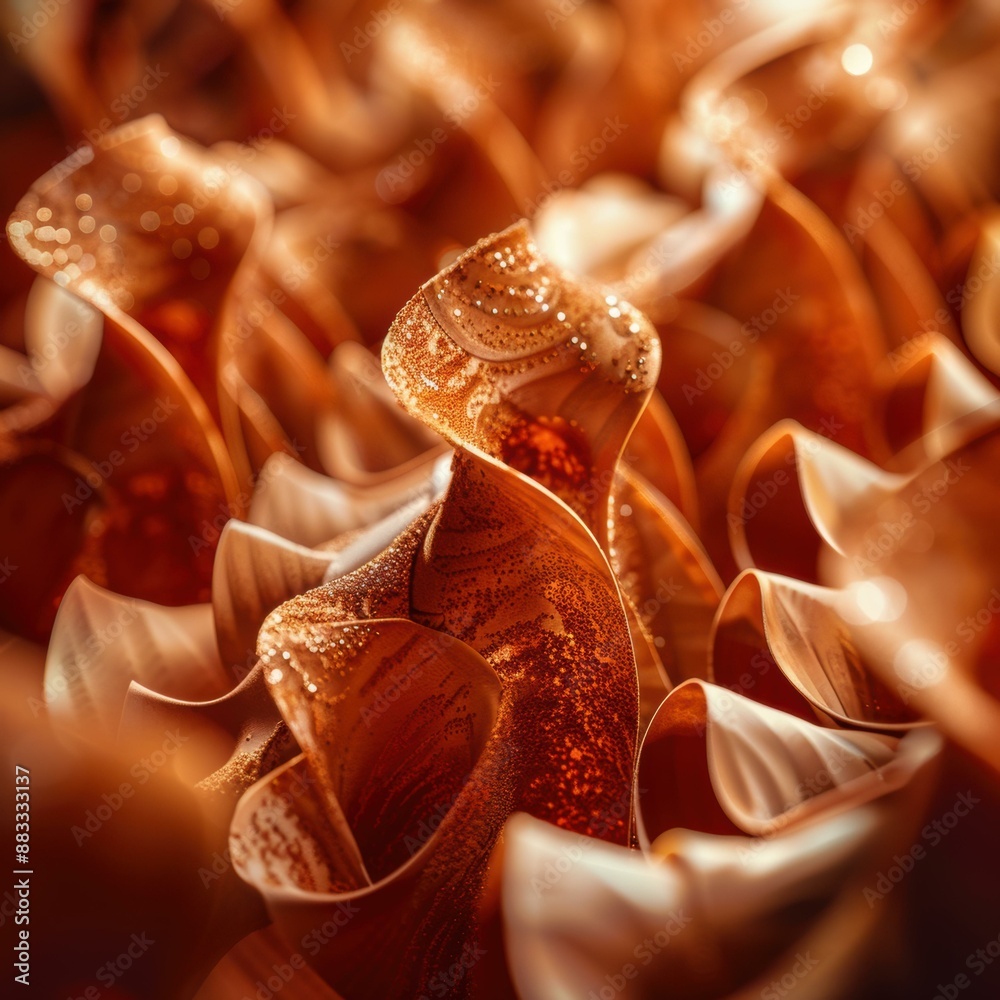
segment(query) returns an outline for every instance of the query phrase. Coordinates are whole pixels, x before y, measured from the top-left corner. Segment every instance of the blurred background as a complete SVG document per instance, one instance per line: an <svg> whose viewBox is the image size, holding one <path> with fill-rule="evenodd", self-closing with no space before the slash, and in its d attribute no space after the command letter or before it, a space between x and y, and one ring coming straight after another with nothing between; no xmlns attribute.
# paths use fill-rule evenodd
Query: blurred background
<svg viewBox="0 0 1000 1000"><path fill-rule="evenodd" d="M32 732L38 715L19 706L44 703L43 662L61 600L78 574L117 594L174 608L211 601L214 552L226 520L246 517L263 469L276 454L359 490L379 487L400 469L446 450L443 442L397 407L379 369L378 350L395 314L422 284L478 239L528 217L540 250L571 274L605 281L649 316L664 345L652 434L639 464L690 528L723 589L745 565L727 522L738 467L762 433L788 419L892 471L913 469L922 449L928 366L944 354L978 403L992 402L1000 382L999 296L990 282L1000 270L1000 4L992 0L869 0L847 3L776 0L506 0L502 2L277 0L4 0L0 54L0 214L13 220L0 251L0 598L12 732ZM945 811L959 790L972 789L988 803L924 865L901 923L895 993L952 981L972 943L1000 927L993 856L996 752L954 748L927 815ZM242 996L284 951L264 937L209 979L201 1000ZM809 580L795 528L776 503L751 521L781 574ZM984 699L1000 695L993 618L976 631L974 677ZM61 774L62 788L89 774L78 812L105 788L96 762ZM79 216L80 239L54 227L50 203ZM296 996L331 995L307 970L296 983ZM894 701L880 722L910 724L914 712ZM692 654L707 662L711 605ZM74 886L70 900L100 891L101 867L93 882ZM62 890L51 886L44 905L57 911ZM857 543L867 559L878 533ZM204 854L178 861L195 870Z"/></svg>

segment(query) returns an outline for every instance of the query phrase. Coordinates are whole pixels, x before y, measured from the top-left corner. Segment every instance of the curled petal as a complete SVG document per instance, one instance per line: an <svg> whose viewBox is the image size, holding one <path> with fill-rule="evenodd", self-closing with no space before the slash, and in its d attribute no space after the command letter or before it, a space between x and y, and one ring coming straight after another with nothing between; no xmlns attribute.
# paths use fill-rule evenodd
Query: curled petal
<svg viewBox="0 0 1000 1000"><path fill-rule="evenodd" d="M489 461L459 452L447 494L370 562L279 608L269 618L258 640L265 666L286 718L312 760L323 762L316 789L257 837L274 857L290 856L272 869L248 862L240 870L256 884L282 884L295 875L305 893L288 900L273 892L272 909L281 925L300 933L342 899L328 891L358 892L373 882L371 918L398 928L384 946L408 954L419 925L436 941L427 957L393 965L376 992L383 996L411 996L473 943L469 919L489 852L509 812L517 807L619 843L627 841L637 713L636 673L625 618L609 568L589 532L567 508L530 481ZM475 677L489 666L503 684L494 737L484 748L465 787L459 782L447 793L445 808L460 817L416 859L404 861L407 830L384 822L361 792L364 784L349 761L379 749L391 773L421 773L423 754L404 765L388 731L391 705L428 696L423 682L430 666L409 678L410 651L389 640L409 634L420 640L413 655L428 649L444 670L453 652ZM363 995L360 966L350 957L337 967L324 956L318 960L324 976L348 995ZM462 892L451 889L447 921L429 902L423 924L413 915L449 872L465 872ZM406 790L397 814L418 825L430 804L424 795ZM356 683L355 674L378 678L378 688L357 688L370 699L382 692L382 702L353 702L343 692ZM305 764L285 770L276 796L290 798ZM349 938L353 956L383 945L362 942L361 925ZM408 616L435 630L383 621L387 616ZM306 833L323 843L298 852L291 846ZM342 716L340 705L356 704L354 717ZM424 718L412 710L403 732ZM457 779L461 768L448 764L443 772ZM483 595L470 613L469 594Z"/></svg>
<svg viewBox="0 0 1000 1000"><path fill-rule="evenodd" d="M599 540L606 539L607 501L618 457L654 383L659 366L659 344L649 323L631 306L599 288L582 285L540 257L523 222L479 243L424 287L399 314L382 348L387 380L405 407L454 443L490 455L535 478L579 512Z"/></svg>
<svg viewBox="0 0 1000 1000"><path fill-rule="evenodd" d="M884 392L883 417L890 446L894 453L892 468L915 470L934 460L943 458L985 429L996 425L1000 418L1000 393L949 340L938 334L929 334L903 345L889 356L889 374Z"/></svg>
<svg viewBox="0 0 1000 1000"><path fill-rule="evenodd" d="M643 415L658 370L659 348L649 322L614 293L562 272L538 254L524 223L481 241L428 284L398 316L382 348L387 379L407 408L462 448L490 456L536 480L575 510L608 554L631 604L627 611L641 673L645 718L668 686L675 658L681 675L704 673L709 620L719 593L714 573L698 542L671 505L648 490L627 468L651 465L651 440L658 437L669 456L677 453L677 496L684 491L686 459L660 402L644 425ZM668 589L690 583L688 607L697 613L684 623L681 605L668 602ZM652 543L656 565L641 566L640 542ZM618 460L636 425L643 429L623 464Z"/></svg>
<svg viewBox="0 0 1000 1000"><path fill-rule="evenodd" d="M367 349L356 343L348 342L339 346L331 355L329 369L332 382L335 408L320 418L317 429L317 445L323 466L331 476L361 485L369 485L398 475L402 465L421 465L429 457L437 457L445 450L439 438L400 409L384 378L377 361Z"/></svg>
<svg viewBox="0 0 1000 1000"><path fill-rule="evenodd" d="M855 806L877 796L900 779L894 761L895 740L874 734L826 729L758 703L724 688L690 680L670 693L651 723L641 748L637 795L637 825L640 843L646 848L662 833L676 826L728 834L742 832L760 835L775 832L820 810Z"/></svg>
<svg viewBox="0 0 1000 1000"><path fill-rule="evenodd" d="M814 715L841 725L884 732L910 728L918 717L865 663L852 637L850 620L857 620L858 609L850 605L854 595L755 570L747 570L731 585L720 607L713 635L713 680L719 684L763 703L806 719Z"/></svg>
<svg viewBox="0 0 1000 1000"><path fill-rule="evenodd" d="M254 660L257 634L267 615L281 603L320 584L332 562L331 555L289 542L265 530L237 520L229 520L223 529L218 546L213 574L212 605L221 658L224 663L239 664Z"/></svg>
<svg viewBox="0 0 1000 1000"><path fill-rule="evenodd" d="M688 448L676 419L660 393L654 390L631 432L620 464L628 465L641 475L677 508L693 529L697 530L699 516L698 501L693 469Z"/></svg>
<svg viewBox="0 0 1000 1000"><path fill-rule="evenodd" d="M865 400L870 396L883 341L876 314L858 267L841 234L817 206L785 182L772 177L764 205L748 238L716 268L704 300L715 310L736 320L736 328L712 348L718 356L691 368L664 366L659 385L685 425L684 412L728 378L735 401L720 413L717 409L704 413L715 422L700 434L709 447L694 459L702 510L702 532L706 547L725 578L733 565L723 527L733 471L755 439L777 421L789 417L861 453L869 453ZM684 338L666 321L659 326L665 353L671 354L675 339Z"/></svg>
<svg viewBox="0 0 1000 1000"><path fill-rule="evenodd" d="M694 285L709 272L750 233L764 202L764 196L757 185L749 182L734 186L725 171L716 169L708 174L704 183L702 207L681 217L641 248L633 252L624 276L617 281L617 289L641 308L653 307L663 296L680 293Z"/></svg>
<svg viewBox="0 0 1000 1000"><path fill-rule="evenodd" d="M669 679L675 682L692 677L707 676L711 622L724 588L699 541L679 513L640 476L625 466L618 475L612 499L611 534L612 562L625 594L633 604L638 619L648 632Z"/></svg>
<svg viewBox="0 0 1000 1000"><path fill-rule="evenodd" d="M209 538L211 520L241 509L235 477L221 437L206 407L172 357L149 335L106 317L100 354L92 377L79 392L72 421L45 423L11 442L0 468L3 502L11 506L0 522L3 548L22 569L19 586L25 606L9 626L34 636L47 637L60 598L73 577L83 572L105 587L162 604L184 604L207 600L213 548Z"/></svg>
<svg viewBox="0 0 1000 1000"><path fill-rule="evenodd" d="M190 784L198 786L216 805L227 828L234 804L244 791L274 768L290 759L298 751L267 688L262 671L257 664L239 684L220 697L199 701L171 697L150 689L135 681L131 682L123 707L118 736L136 748L148 743L149 751L155 751L164 734L178 734L171 764Z"/></svg>
<svg viewBox="0 0 1000 1000"><path fill-rule="evenodd" d="M811 582L817 579L819 553L824 544L842 553L845 535L858 507L895 488L902 481L827 438L788 421L776 425L750 448L734 478L728 520L732 549L740 567L754 566Z"/></svg>
<svg viewBox="0 0 1000 1000"><path fill-rule="evenodd" d="M1000 301L995 281L991 280L997 272L997 258L1000 253L1000 214L995 211L984 223L970 262L966 280L962 287L962 330L966 344L975 358L994 374L1000 374L1000 340L998 336L996 318Z"/></svg>
<svg viewBox="0 0 1000 1000"><path fill-rule="evenodd" d="M895 700L911 706L992 768L1000 766L990 732L1000 721L993 653L997 645L1000 593L995 586L1000 556L993 541L989 500L999 438L992 420L976 431L982 416L973 411L969 432L961 432L962 447L909 473L888 473L845 450L814 438L812 444L800 429L776 429L754 448L739 478L760 488L762 498L756 511L743 505L734 536L750 540L751 558L762 560L764 569L788 573L839 591L838 613L850 622L852 639L860 655ZM940 573L953 571L955 552L964 552L964 572L954 585L944 590L938 585ZM763 529L768 522L783 545L775 550L764 542ZM773 500L764 496L763 484L772 483ZM781 454L798 456L787 465ZM794 464L794 478L784 472ZM932 453L934 444L920 447ZM786 479L778 485L778 470Z"/></svg>
<svg viewBox="0 0 1000 1000"><path fill-rule="evenodd" d="M856 971L851 966L877 954L876 929L886 918L861 901L860 886L884 854L885 824L905 815L901 804L874 806L823 819L765 840L672 830L652 858L575 836L519 814L508 823L499 862L502 866L501 905L507 967L519 996L527 1000L597 995L607 986L630 998L665 995L692 1000L707 996L760 996L762 988L795 962L795 951L823 954L823 975L838 978ZM893 830L890 841L900 844L906 832Z"/></svg>
<svg viewBox="0 0 1000 1000"><path fill-rule="evenodd" d="M359 486L315 473L284 455L275 455L269 458L262 471L248 515L249 521L300 545L314 547L370 525L418 502L425 501L425 506L442 492L450 476L451 455L444 456L432 462L406 466L396 477L369 486Z"/></svg>
<svg viewBox="0 0 1000 1000"><path fill-rule="evenodd" d="M68 587L56 618L46 660L45 687L50 713L75 728L94 725L112 735L118 731L122 708L133 679L168 696L196 701L220 696L232 683L216 654L211 609L208 605L168 608L111 593L80 576Z"/></svg>
<svg viewBox="0 0 1000 1000"><path fill-rule="evenodd" d="M557 190L543 203L532 222L538 246L544 255L566 270L608 282L620 277L623 268L632 256L638 257L641 249L684 214L684 204L680 200L654 191L650 186L627 174L601 174L588 179L578 188Z"/></svg>
<svg viewBox="0 0 1000 1000"><path fill-rule="evenodd" d="M35 269L102 310L118 310L138 316L168 299L181 299L183 290L206 311L217 305L253 234L266 197L250 178L230 175L212 154L175 135L159 115L147 116L102 136L95 147L83 146L79 152L41 178L18 205L7 226L13 249Z"/></svg>
<svg viewBox="0 0 1000 1000"><path fill-rule="evenodd" d="M32 286L25 312L24 325L25 355L5 349L0 353L4 363L0 370L0 384L18 396L27 392L44 394L56 406L89 381L96 365L102 342L102 322L100 314L87 304L49 281L37 278ZM5 415L0 415L0 428L24 429Z"/></svg>
<svg viewBox="0 0 1000 1000"><path fill-rule="evenodd" d="M506 757L493 732L501 697L500 681L479 655L456 639L404 620L374 619L331 626L325 646L313 654L304 648L266 668L270 685L305 754L255 788L240 804L233 822L233 853L240 874L263 892L275 919L296 937L346 911L353 919L316 960L316 968L346 996L400 995L402 981L415 973L399 955L423 964L422 976L449 965L456 938L438 931L481 879L482 846L503 807ZM426 934L427 950L417 943Z"/></svg>

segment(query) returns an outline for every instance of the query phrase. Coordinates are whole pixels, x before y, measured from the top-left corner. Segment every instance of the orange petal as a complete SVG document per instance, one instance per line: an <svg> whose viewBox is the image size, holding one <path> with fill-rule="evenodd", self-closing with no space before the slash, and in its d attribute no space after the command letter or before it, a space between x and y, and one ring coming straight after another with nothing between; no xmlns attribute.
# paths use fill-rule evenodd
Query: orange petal
<svg viewBox="0 0 1000 1000"><path fill-rule="evenodd" d="M130 683L135 680L168 696L197 701L220 696L231 682L216 653L211 611L208 605L168 608L111 593L80 576L68 587L55 621L46 659L45 690L50 714L73 727L96 726L112 735L116 733Z"/></svg>
<svg viewBox="0 0 1000 1000"><path fill-rule="evenodd" d="M404 982L448 967L469 928L440 933L469 903L490 842L505 808L510 755L493 733L502 690L495 674L477 654L458 640L404 620L373 619L329 626L317 652L292 645L265 667L270 685L306 753L245 796L234 817L232 848L239 873L263 893L278 924L297 938L330 918L343 930L312 961L326 979L347 995L408 995ZM412 955L421 971L399 957Z"/></svg>
<svg viewBox="0 0 1000 1000"><path fill-rule="evenodd" d="M855 646L849 621L858 619L857 595L828 589L756 570L747 570L734 581L721 604L713 636L713 680L724 687L808 720L817 715L822 723L828 719L840 725L885 732L910 728L918 717L869 667Z"/></svg>
<svg viewBox="0 0 1000 1000"><path fill-rule="evenodd" d="M726 835L740 831L757 835L772 833L824 809L845 809L875 798L899 780L893 762L896 740L874 734L826 729L758 703L724 688L691 680L670 693L650 725L641 749L637 794L637 824L640 844L647 848L659 835L677 826Z"/></svg>

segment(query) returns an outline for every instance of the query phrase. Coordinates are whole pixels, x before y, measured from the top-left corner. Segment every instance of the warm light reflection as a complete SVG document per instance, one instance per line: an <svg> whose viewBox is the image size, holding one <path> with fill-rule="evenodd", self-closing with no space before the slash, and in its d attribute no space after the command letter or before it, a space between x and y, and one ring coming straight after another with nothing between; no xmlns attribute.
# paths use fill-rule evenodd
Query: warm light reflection
<svg viewBox="0 0 1000 1000"><path fill-rule="evenodd" d="M869 72L873 64L873 55L869 47L861 43L856 43L846 47L841 56L841 65L848 74L855 76L861 76Z"/></svg>

